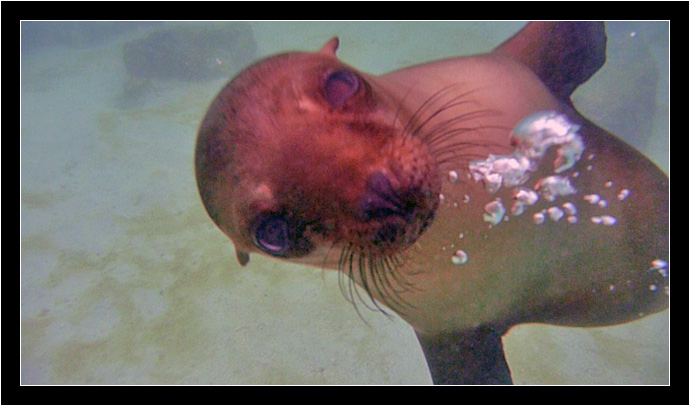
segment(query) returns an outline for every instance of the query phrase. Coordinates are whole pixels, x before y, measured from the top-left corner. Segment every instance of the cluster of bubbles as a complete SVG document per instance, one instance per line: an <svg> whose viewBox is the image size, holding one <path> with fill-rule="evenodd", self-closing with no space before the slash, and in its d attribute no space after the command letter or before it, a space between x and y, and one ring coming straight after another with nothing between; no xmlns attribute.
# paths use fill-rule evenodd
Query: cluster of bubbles
<svg viewBox="0 0 690 406"><path fill-rule="evenodd" d="M476 182L483 181L488 191L495 194L502 186L511 187L522 185L529 179L530 175L538 169L540 161L551 146L558 146L556 158L554 162L554 172L557 174L569 169L580 159L584 149L584 145L578 132L581 127L572 123L563 115L552 111L545 111L533 114L525 118L516 126L511 135L511 142L516 145L516 150L510 155L490 155L487 159L474 161L469 164L470 174ZM568 194L575 192L567 179L561 176L552 176L542 180L545 187L565 188L561 190L555 188L551 197L555 198L559 193Z"/></svg>
<svg viewBox="0 0 690 406"><path fill-rule="evenodd" d="M489 155L486 159L473 161L469 165L469 177L476 182L482 182L489 193L495 193L503 187L513 187L512 202L508 210L500 197L496 198L484 206L483 220L491 226L495 226L505 219L508 212L513 216L521 216L527 207L535 205L540 198L553 203L560 197L574 195L577 191L568 177L560 174L573 167L581 158L585 148L581 137L578 133L580 126L570 122L566 116L554 111L542 111L528 116L516 125L511 135L511 143L517 147L510 155ZM532 219L535 224L540 225L549 220L558 222L565 218L566 223L574 224L578 223L577 208L573 202L568 201L560 205L554 205L533 214ZM523 186L538 168L543 157L551 147L556 147L556 157L553 163L553 174L538 180L532 188ZM617 219L608 215L591 217L591 223L611 226L617 224ZM605 208L608 203L597 195L584 195L585 201ZM469 259L464 251L457 250L451 259L454 264L464 264ZM455 183L460 175L455 171L449 171L448 178L450 182ZM630 190L622 189L617 198L622 201L630 195ZM608 182L605 187L610 188L614 183ZM471 200L466 196L465 203ZM577 172L572 177L580 176ZM590 154L589 161L594 157Z"/></svg>
<svg viewBox="0 0 690 406"><path fill-rule="evenodd" d="M570 122L565 115L552 111L543 111L528 116L516 126L511 135L511 141L517 148L511 155L490 155L487 159L474 161L469 164L470 176L477 182L483 182L488 192L495 193L502 187L516 187L513 191L513 201L510 211L511 215L518 216L524 213L526 207L534 205L540 197L550 202L555 202L559 197L573 195L577 193L569 178L560 174L574 166L581 158L585 148L581 137L578 133L580 126ZM578 224L577 209L574 203L567 202L559 206L555 205L533 214L533 222L539 226L549 220L557 222L564 218L570 224ZM557 156L553 163L554 174L538 180L532 189L522 186L538 168L541 160L549 148L557 146ZM508 211L498 197L485 206L484 220L493 227L502 221ZM617 224L617 218L608 215L590 217L591 223L611 226ZM584 195L584 201L606 208L609 203L596 194ZM622 189L617 196L621 202L630 195L629 189ZM614 183L609 181L604 187L611 188ZM571 176L576 177L580 174L576 172ZM589 165L586 169L591 170L593 165ZM590 154L589 161L594 156Z"/></svg>
<svg viewBox="0 0 690 406"><path fill-rule="evenodd" d="M490 155L487 159L474 161L469 164L470 176L477 182L483 182L488 192L495 193L502 187L516 187L513 192L513 203L509 212L516 217L523 214L527 206L533 206L541 197L553 203L558 197L575 194L577 192L570 182L569 178L559 174L573 167L580 159L584 150L582 139L578 133L580 126L570 122L565 115L552 111L545 111L533 114L525 118L516 126L511 135L511 142L517 147L511 155ZM535 224L542 224L548 218L554 221L558 221L565 216L570 223L577 223L575 205L569 202L560 207L555 205L533 215ZM533 190L522 186L538 168L541 160L549 148L557 146L557 156L553 163L554 175L545 177L536 182ZM485 206L484 220L494 227L502 221L507 211L501 200L497 198Z"/></svg>
<svg viewBox="0 0 690 406"><path fill-rule="evenodd" d="M469 165L469 176L476 182L483 182L487 191L494 194L502 187L514 187L512 204L510 208L510 215L517 216L523 214L526 208L535 204L541 195L544 199L553 202L559 197L575 194L576 190L571 184L568 178L559 174L573 167L580 159L584 150L584 145L578 133L580 126L570 122L565 115L552 111L543 111L531 115L522 120L514 129L511 135L511 143L517 147L511 155L490 155L484 160L472 161ZM533 215L535 224L541 224L548 218L558 221L566 215L569 222L577 222L575 205L568 202L559 207L554 206ZM550 147L557 147L556 158L553 163L554 175L540 179L533 188L522 187L539 167L540 162ZM484 206L483 219L493 227L505 219L508 211L499 197ZM458 249L451 258L452 264L461 265L467 263L468 257L464 251ZM448 180L455 183L459 177L456 171L449 171ZM466 196L465 203L471 200Z"/></svg>
<svg viewBox="0 0 690 406"><path fill-rule="evenodd" d="M576 195L577 191L570 181L570 177L577 178L581 174L576 171L569 176L563 176L563 172L573 167L581 158L585 148L581 137L578 133L581 127L570 122L565 115L552 111L543 111L528 116L516 126L511 135L511 143L517 147L511 155L489 155L487 159L472 161L469 165L469 177L476 182L482 182L488 192L494 194L504 187L512 187L512 202L508 210L501 198L497 197L484 206L483 220L493 227L508 219L507 214L514 216L521 216L529 206L534 206L540 199L554 203L559 197ZM574 201L567 201L561 204L555 204L532 214L533 224L540 225L548 221L558 222L562 220L570 224L578 223L578 211ZM536 172L543 157L550 147L556 147L556 158L553 163L553 174L539 179L532 188L524 186L532 174ZM609 202L599 194L594 193L582 195L583 202L603 208L608 207ZM605 226L615 226L619 220L610 215L604 214L590 217L590 223ZM668 262L656 258L651 264L650 271L658 272L664 277L668 277ZM469 256L464 250L456 249L451 258L451 262L456 265L465 265L469 260ZM616 195L616 199L622 202L631 195L630 190L623 188ZM456 183L460 175L455 171L449 171L448 178L451 183ZM604 189L611 189L615 185L611 180L604 184ZM650 292L659 290L656 284L650 284ZM465 194L464 203L469 203L470 197ZM586 166L586 171L592 171L593 165ZM592 162L594 155L589 155L587 159ZM611 285L609 290L614 291L616 286ZM668 286L663 290L668 296ZM460 238L464 238L464 233L460 233Z"/></svg>

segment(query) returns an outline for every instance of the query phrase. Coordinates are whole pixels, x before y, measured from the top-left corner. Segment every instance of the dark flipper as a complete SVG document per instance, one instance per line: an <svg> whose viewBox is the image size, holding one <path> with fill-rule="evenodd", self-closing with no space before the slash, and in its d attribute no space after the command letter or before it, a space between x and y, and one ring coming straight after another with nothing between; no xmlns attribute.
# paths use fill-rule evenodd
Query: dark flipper
<svg viewBox="0 0 690 406"><path fill-rule="evenodd" d="M479 385L500 384L511 385L512 381L510 370L505 359L501 337L505 331L489 325L461 331L431 335L417 334L428 364L435 385Z"/></svg>
<svg viewBox="0 0 690 406"><path fill-rule="evenodd" d="M240 265L244 267L249 262L250 258L250 257L249 253L240 250L236 248L236 256L238 261Z"/></svg>
<svg viewBox="0 0 690 406"><path fill-rule="evenodd" d="M514 36L496 48L494 52L504 54L527 65L561 101L570 104L570 96L577 87L589 79L604 64L606 57L606 34L603 22L534 22L529 24Z"/></svg>

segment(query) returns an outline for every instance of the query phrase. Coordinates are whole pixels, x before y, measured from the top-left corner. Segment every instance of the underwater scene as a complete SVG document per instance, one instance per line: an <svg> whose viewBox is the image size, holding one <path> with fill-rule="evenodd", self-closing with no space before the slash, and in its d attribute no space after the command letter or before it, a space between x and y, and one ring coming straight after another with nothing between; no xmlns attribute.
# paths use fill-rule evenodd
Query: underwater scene
<svg viewBox="0 0 690 406"><path fill-rule="evenodd" d="M244 257L208 215L195 177L195 151L199 129L210 105L232 77L261 58L288 51L319 51L334 36L339 37L338 59L363 72L378 75L430 61L489 52L524 27L524 22L51 22L27 21L21 23L20 161L21 227L21 384L40 384L412 385L433 383L413 327L393 312L350 302L358 297L332 269L287 262L256 253ZM503 338L505 354L515 385L669 385L669 310L618 325L582 328L532 323L513 326ZM669 175L669 22L606 22L607 57L603 67L573 93L573 104L584 117L627 142ZM526 124L545 120L550 125L564 126L568 141L540 140L563 150L556 172L568 170L577 160L588 160L574 125L556 116L534 116ZM520 185L534 160L534 149L518 149L523 154L472 161L474 181L488 181L507 165L526 165L512 184ZM565 205L555 211L535 214L534 222L576 221L574 208ZM511 207L493 204L484 221L497 227ZM637 197L619 185L610 185L610 204ZM568 195L570 186L554 176L539 186ZM447 253L449 263L461 265L476 258L460 250ZM283 229L269 226L263 247L270 251ZM600 215L590 221L615 228L616 218ZM667 263L660 260L649 265L667 279ZM347 81L345 76L334 87L335 104ZM524 190L521 211L537 197ZM586 195L586 202L603 207L598 196ZM668 296L668 288L651 285L649 289ZM521 140L534 144L530 129ZM390 187L378 178L374 188ZM501 172L504 188L510 182ZM448 173L454 183L458 174Z"/></svg>

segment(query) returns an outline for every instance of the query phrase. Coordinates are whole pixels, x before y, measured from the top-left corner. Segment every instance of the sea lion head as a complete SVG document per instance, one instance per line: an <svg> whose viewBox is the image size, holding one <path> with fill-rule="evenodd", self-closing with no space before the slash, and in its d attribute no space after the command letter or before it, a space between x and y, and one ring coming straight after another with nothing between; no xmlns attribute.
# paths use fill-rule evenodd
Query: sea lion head
<svg viewBox="0 0 690 406"><path fill-rule="evenodd" d="M286 53L262 60L239 73L220 93L210 107L199 129L196 150L196 177L203 203L214 222L234 242L240 264L247 264L249 252L261 252L275 257L322 266L345 263L352 260L387 264L415 242L432 221L439 203L440 181L435 160L424 142L405 129L385 93L379 92L369 78L336 58L337 39L333 39L318 53Z"/></svg>

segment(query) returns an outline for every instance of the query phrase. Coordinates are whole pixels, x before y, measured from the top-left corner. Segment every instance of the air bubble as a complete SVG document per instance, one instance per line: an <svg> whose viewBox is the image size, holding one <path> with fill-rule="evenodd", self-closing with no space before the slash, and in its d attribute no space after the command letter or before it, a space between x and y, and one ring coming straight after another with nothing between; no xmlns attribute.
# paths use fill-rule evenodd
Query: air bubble
<svg viewBox="0 0 690 406"><path fill-rule="evenodd" d="M530 115L517 124L512 134L512 141L518 144L518 150L521 155L533 160L540 160L549 148L554 145L558 145L557 157L554 163L554 172L559 173L571 168L579 160L584 149L581 137L577 133L581 127L570 122L566 116L552 111L545 111Z"/></svg>
<svg viewBox="0 0 690 406"><path fill-rule="evenodd" d="M618 200L621 201L625 200L630 194L630 191L627 189L622 189L617 196Z"/></svg>
<svg viewBox="0 0 690 406"><path fill-rule="evenodd" d="M548 208L547 212L550 218L554 221L558 222L564 215L564 211L560 208L556 206L555 206Z"/></svg>
<svg viewBox="0 0 690 406"><path fill-rule="evenodd" d="M566 214L571 215L571 216L577 214L577 210L576 206L572 203L571 202L567 202L562 205L562 206Z"/></svg>
<svg viewBox="0 0 690 406"><path fill-rule="evenodd" d="M487 190L491 193L498 191L502 185L509 186L516 186L525 182L529 177L526 173L530 168L530 161L524 157L520 157L517 153L512 156L499 156L491 154L486 160L480 161L473 161L468 165L473 177L476 182L483 181Z"/></svg>
<svg viewBox="0 0 690 406"><path fill-rule="evenodd" d="M476 182L483 181L487 190L491 193L495 193L503 186L517 186L527 182L531 172L535 172L538 168L539 162L551 146L558 146L557 156L554 162L554 173L560 173L571 168L580 158L584 148L581 137L577 133L581 127L570 122L566 116L553 111L542 111L529 116L518 123L511 134L511 142L518 146L512 155L489 155L487 159L474 161L469 164L469 171Z"/></svg>
<svg viewBox="0 0 690 406"><path fill-rule="evenodd" d="M535 224L540 225L544 223L545 221L545 216L542 212L538 212L533 215L533 220Z"/></svg>
<svg viewBox="0 0 690 406"><path fill-rule="evenodd" d="M452 170L448 172L448 178L451 183L456 183L459 177L458 173L456 171Z"/></svg>
<svg viewBox="0 0 690 406"><path fill-rule="evenodd" d="M519 201L515 201L511 207L511 214L515 216L518 216L524 213L525 204Z"/></svg>
<svg viewBox="0 0 690 406"><path fill-rule="evenodd" d="M600 196L597 194L588 194L590 195L585 195L584 194L583 199L591 204L597 204L600 200Z"/></svg>
<svg viewBox="0 0 690 406"><path fill-rule="evenodd" d="M654 259L656 260L652 261L652 269L654 269L659 270L668 268L668 262L667 262L662 259Z"/></svg>
<svg viewBox="0 0 690 406"><path fill-rule="evenodd" d="M506 210L502 203L500 199L496 199L485 206L484 220L492 225L496 225L502 221L505 214Z"/></svg>
<svg viewBox="0 0 690 406"><path fill-rule="evenodd" d="M602 220L602 224L607 226L611 226L616 224L617 223L617 219L615 217L607 215L603 215L605 216L601 216Z"/></svg>
<svg viewBox="0 0 690 406"><path fill-rule="evenodd" d="M451 262L455 265L463 265L467 263L468 261L468 256L465 251L461 250L457 250L453 256L451 258Z"/></svg>
<svg viewBox="0 0 690 406"><path fill-rule="evenodd" d="M535 189L539 191L543 197L550 201L554 201L559 196L569 195L577 192L575 188L571 184L568 178L560 176L550 176L539 180L535 186Z"/></svg>
<svg viewBox="0 0 690 406"><path fill-rule="evenodd" d="M618 220L614 217L609 215L604 215L602 216L595 216L591 217L591 222L595 224L601 224L607 226L612 226L616 224Z"/></svg>
<svg viewBox="0 0 690 406"><path fill-rule="evenodd" d="M523 214L525 207L529 205L533 205L537 202L539 198L537 193L531 189L523 188L517 188L513 194L513 198L516 200L511 207L511 214L517 216Z"/></svg>
<svg viewBox="0 0 690 406"><path fill-rule="evenodd" d="M533 205L537 202L539 198L537 193L530 189L520 188L516 189L513 195L513 198L524 204L529 205Z"/></svg>

